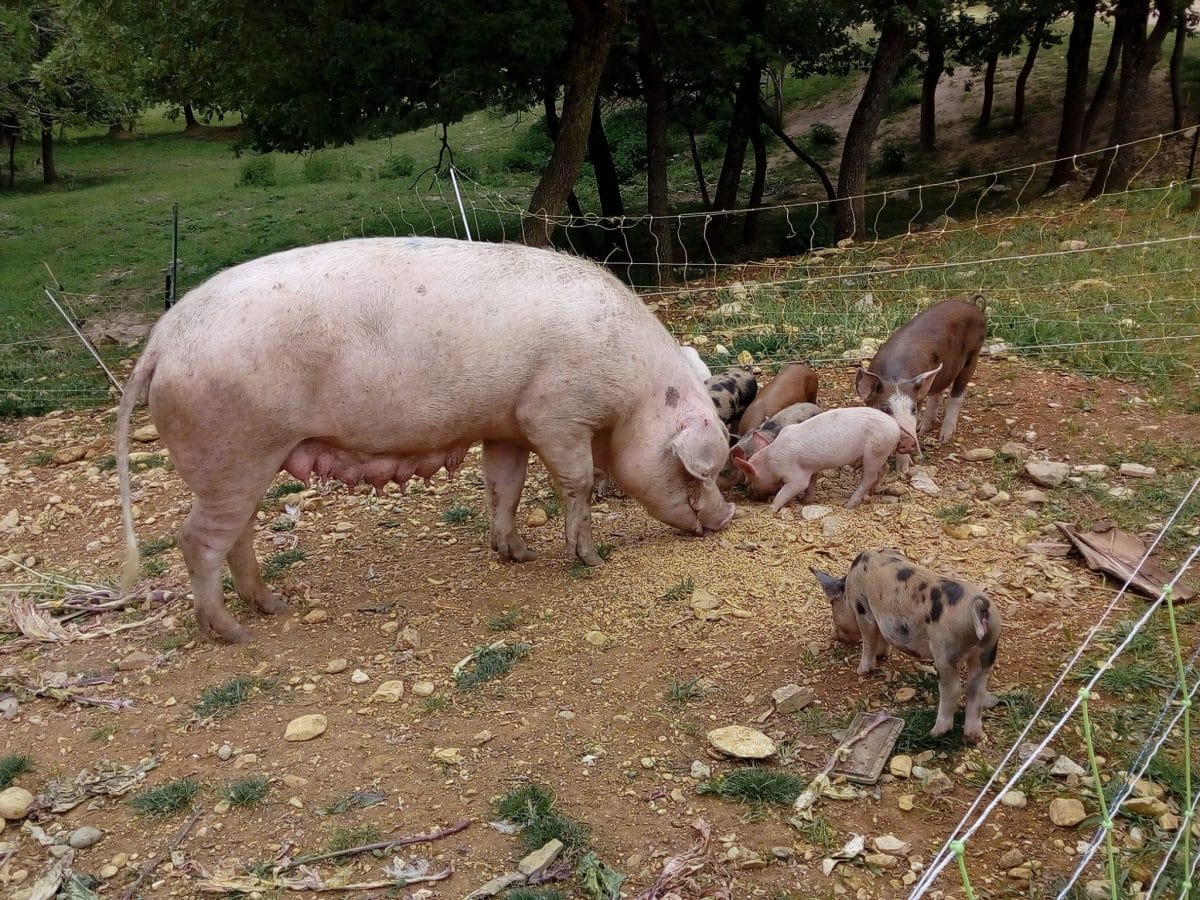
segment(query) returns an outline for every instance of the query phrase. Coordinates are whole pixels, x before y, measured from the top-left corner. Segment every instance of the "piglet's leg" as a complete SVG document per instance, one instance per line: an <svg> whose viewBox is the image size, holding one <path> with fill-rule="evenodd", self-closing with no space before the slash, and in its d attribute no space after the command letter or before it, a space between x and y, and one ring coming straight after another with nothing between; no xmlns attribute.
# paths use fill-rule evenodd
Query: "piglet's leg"
<svg viewBox="0 0 1200 900"><path fill-rule="evenodd" d="M939 678L939 703L937 717L930 734L935 737L948 733L953 727L955 712L957 708L961 691L961 686L957 664L937 653L934 662Z"/></svg>
<svg viewBox="0 0 1200 900"><path fill-rule="evenodd" d="M887 457L869 456L864 455L862 459L863 469L860 484L846 503L846 508L853 508L858 506L866 496L876 485L881 480L886 465Z"/></svg>
<svg viewBox="0 0 1200 900"><path fill-rule="evenodd" d="M777 513L793 499L808 488L811 476L802 473L800 477L785 482L776 495L771 505L772 510Z"/></svg>
<svg viewBox="0 0 1200 900"><path fill-rule="evenodd" d="M515 522L516 511L525 480L528 461L528 450L513 444L492 442L485 442L483 446L482 461L491 526L491 546L501 557L517 562L527 562L536 558L536 554L517 533Z"/></svg>
<svg viewBox="0 0 1200 900"><path fill-rule="evenodd" d="M857 671L858 675L867 675L875 669L877 662L880 657L880 646L886 647L886 643L873 619L859 615L858 619L860 631L862 636L862 653Z"/></svg>
<svg viewBox="0 0 1200 900"><path fill-rule="evenodd" d="M1000 700L988 691L987 683L995 658L995 648L974 649L967 659L967 682L966 711L964 725L964 736L967 742L973 744L978 742L983 736L981 717L982 709L997 706Z"/></svg>

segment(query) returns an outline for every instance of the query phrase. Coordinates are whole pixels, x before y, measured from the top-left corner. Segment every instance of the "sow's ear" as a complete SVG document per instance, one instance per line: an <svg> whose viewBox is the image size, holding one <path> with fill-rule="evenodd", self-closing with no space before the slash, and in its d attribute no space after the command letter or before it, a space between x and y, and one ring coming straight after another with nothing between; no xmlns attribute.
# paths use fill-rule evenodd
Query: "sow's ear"
<svg viewBox="0 0 1200 900"><path fill-rule="evenodd" d="M844 594L845 584L845 579L839 579L834 577L823 571L810 567L810 570L819 582L825 594L831 602L836 602L842 598Z"/></svg>
<svg viewBox="0 0 1200 900"><path fill-rule="evenodd" d="M865 402L869 401L873 395L882 388L882 381L879 376L871 372L864 368L860 368L857 373L855 386L858 396Z"/></svg>
<svg viewBox="0 0 1200 900"><path fill-rule="evenodd" d="M723 467L728 457L727 440L722 433L722 428L715 418L698 417L688 419L672 439L669 445L671 451L681 462L688 473L697 479L706 480L714 478Z"/></svg>

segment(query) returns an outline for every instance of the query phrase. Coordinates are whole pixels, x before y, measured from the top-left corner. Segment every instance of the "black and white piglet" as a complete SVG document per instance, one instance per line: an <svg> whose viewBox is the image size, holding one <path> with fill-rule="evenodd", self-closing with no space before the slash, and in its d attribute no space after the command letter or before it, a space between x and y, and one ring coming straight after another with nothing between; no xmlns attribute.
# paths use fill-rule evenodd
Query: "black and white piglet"
<svg viewBox="0 0 1200 900"><path fill-rule="evenodd" d="M888 643L913 657L933 661L939 676L939 709L931 735L939 736L951 731L960 693L959 664L967 661L967 687L964 739L974 745L982 738L981 710L995 706L998 701L987 689L987 681L995 663L1002 625L999 609L977 588L961 580L941 575L913 562L898 550L886 548L877 551L865 550L857 556L845 578L838 579L822 571L811 569L832 604L835 637L848 644L862 638L862 653L858 674L869 674L887 654Z"/></svg>
<svg viewBox="0 0 1200 900"><path fill-rule="evenodd" d="M705 383L710 397L720 417L732 435L735 431L743 414L757 396L759 386L751 366L741 366L716 373L706 379Z"/></svg>

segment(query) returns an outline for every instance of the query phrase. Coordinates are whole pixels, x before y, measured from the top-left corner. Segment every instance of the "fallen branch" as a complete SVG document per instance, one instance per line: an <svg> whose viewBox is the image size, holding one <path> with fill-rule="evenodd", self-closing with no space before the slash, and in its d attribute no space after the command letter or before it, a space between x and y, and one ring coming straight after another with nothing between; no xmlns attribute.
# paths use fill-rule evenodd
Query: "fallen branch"
<svg viewBox="0 0 1200 900"><path fill-rule="evenodd" d="M197 882L196 888L202 892L227 894L231 892L249 893L259 891L281 890L323 892L388 889L419 883L441 882L455 873L452 866L440 872L426 875L416 875L372 881L342 884L325 882L318 873L306 866L301 866L301 877L290 879L266 879L250 876L225 879L209 877Z"/></svg>
<svg viewBox="0 0 1200 900"><path fill-rule="evenodd" d="M439 840L465 830L470 824L469 820L463 820L453 825L426 835L420 835L381 841L340 850L309 856L303 856L280 865L275 871L281 872L302 866L306 866L323 860L357 855L378 850L387 851L397 847Z"/></svg>
<svg viewBox="0 0 1200 900"><path fill-rule="evenodd" d="M196 808L190 817L169 845L154 858L142 867L137 878L122 896L122 900L132 900L138 888L151 872L169 857L170 853L180 846L202 814L202 809Z"/></svg>

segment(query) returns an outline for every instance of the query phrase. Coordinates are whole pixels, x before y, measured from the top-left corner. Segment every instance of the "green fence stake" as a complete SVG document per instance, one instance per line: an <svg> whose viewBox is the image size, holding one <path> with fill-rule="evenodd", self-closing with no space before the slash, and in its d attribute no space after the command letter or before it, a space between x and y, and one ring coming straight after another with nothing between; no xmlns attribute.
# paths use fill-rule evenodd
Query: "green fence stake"
<svg viewBox="0 0 1200 900"><path fill-rule="evenodd" d="M950 844L950 850L955 856L967 900L976 900L976 895L971 884L967 870L964 857L965 846L963 840L955 839Z"/></svg>
<svg viewBox="0 0 1200 900"><path fill-rule="evenodd" d="M1173 591L1170 585L1165 585L1162 590L1167 609L1183 713L1183 747L1185 780L1184 813L1182 824L1183 832L1182 838L1183 870L1186 874L1191 871L1191 832L1193 788L1191 778L1191 739L1190 716L1191 701L1182 656L1173 601ZM1189 878L1182 883L1180 897L1186 900L1190 897L1191 883Z"/></svg>
<svg viewBox="0 0 1200 900"><path fill-rule="evenodd" d="M1081 715L1090 768L1101 814L1101 826L1104 830L1107 857L1109 894L1112 900L1118 900L1118 891L1116 856L1112 834L1113 823L1108 810L1108 806L1097 763L1088 708L1088 701L1092 696L1087 688L1081 688L1078 693L1081 703Z"/></svg>

